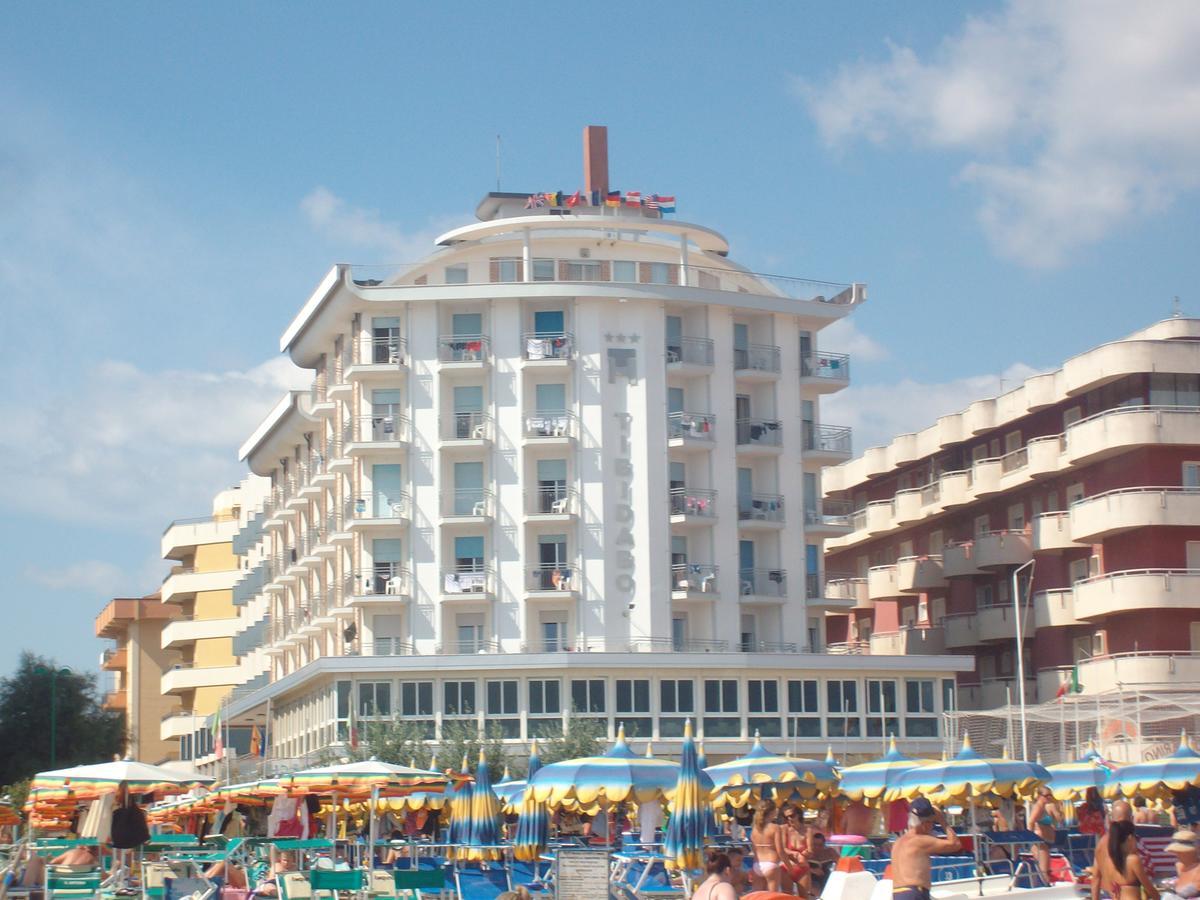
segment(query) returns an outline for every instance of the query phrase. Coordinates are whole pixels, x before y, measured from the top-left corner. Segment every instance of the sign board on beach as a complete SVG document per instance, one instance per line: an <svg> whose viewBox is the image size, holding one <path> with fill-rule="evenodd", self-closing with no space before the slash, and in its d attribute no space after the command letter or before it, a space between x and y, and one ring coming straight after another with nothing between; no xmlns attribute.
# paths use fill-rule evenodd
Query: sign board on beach
<svg viewBox="0 0 1200 900"><path fill-rule="evenodd" d="M560 848L557 855L556 892L556 900L602 900L608 896L609 889L610 859L609 853L589 850Z"/></svg>

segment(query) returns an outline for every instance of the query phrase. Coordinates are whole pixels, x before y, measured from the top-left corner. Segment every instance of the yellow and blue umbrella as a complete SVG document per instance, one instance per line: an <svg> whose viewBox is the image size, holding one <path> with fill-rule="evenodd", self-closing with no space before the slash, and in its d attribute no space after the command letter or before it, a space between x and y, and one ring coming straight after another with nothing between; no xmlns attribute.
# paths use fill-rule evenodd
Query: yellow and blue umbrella
<svg viewBox="0 0 1200 900"><path fill-rule="evenodd" d="M467 818L464 824L465 838L458 858L471 861L496 860L502 856L498 846L501 834L501 818L499 801L492 789L485 751L481 748L473 786L471 790Z"/></svg>
<svg viewBox="0 0 1200 900"><path fill-rule="evenodd" d="M895 786L902 775L920 766L928 764L928 760L919 760L908 757L898 751L894 737L892 737L888 751L882 758L869 762L847 767L841 770L839 788L840 793L852 801L860 801L864 802L881 800L887 792Z"/></svg>
<svg viewBox="0 0 1200 900"><path fill-rule="evenodd" d="M809 759L784 757L766 750L756 732L754 745L746 755L734 760L708 767L702 770L712 778L716 794L715 802L727 803L735 808L742 808L760 795L764 789L772 788L777 801L795 793L806 799L831 791L837 782L837 776L832 766L825 762Z"/></svg>
<svg viewBox="0 0 1200 900"><path fill-rule="evenodd" d="M670 796L679 779L679 765L671 761L645 757L634 753L627 744L622 726L615 745L603 755L559 762L545 766L529 779L527 791L551 809L557 809L565 805L576 804L586 807L595 804L606 806L627 801L642 803Z"/></svg>
<svg viewBox="0 0 1200 900"><path fill-rule="evenodd" d="M465 754L461 763L459 772L462 779L448 792L450 794L449 807L450 813L449 840L451 844L457 845L465 843L468 837L469 820L473 785L469 779L468 760Z"/></svg>
<svg viewBox="0 0 1200 900"><path fill-rule="evenodd" d="M1095 750L1091 748L1077 761L1048 766L1047 770L1051 775L1049 786L1055 799L1063 802L1083 799L1090 787L1102 791L1112 775L1113 766L1102 758Z"/></svg>
<svg viewBox="0 0 1200 900"><path fill-rule="evenodd" d="M965 735L961 750L953 759L925 764L899 776L895 786L886 792L886 800L913 799L921 795L938 804L973 804L975 800L1013 797L1028 798L1042 785L1050 781L1050 773L1040 763L1009 759L1006 754L1002 759L985 759L972 748L969 735Z"/></svg>
<svg viewBox="0 0 1200 900"><path fill-rule="evenodd" d="M513 841L513 856L519 860L536 862L549 844L549 813L545 803L537 800L532 791L523 790L521 794L519 817L516 832ZM530 782L541 768L535 740L531 747L526 784Z"/></svg>
<svg viewBox="0 0 1200 900"><path fill-rule="evenodd" d="M701 773L690 719L685 726L680 774L670 807L670 817L664 837L663 851L668 867L684 870L697 870L703 867L704 840L709 830L708 822L712 816L709 804L709 790L702 785Z"/></svg>
<svg viewBox="0 0 1200 900"><path fill-rule="evenodd" d="M1200 786L1200 755L1190 744L1185 734L1181 734L1180 745L1172 755L1156 760L1128 765L1118 768L1104 788L1105 796L1111 798L1119 796L1141 796L1150 799L1170 799L1172 794L1190 787Z"/></svg>

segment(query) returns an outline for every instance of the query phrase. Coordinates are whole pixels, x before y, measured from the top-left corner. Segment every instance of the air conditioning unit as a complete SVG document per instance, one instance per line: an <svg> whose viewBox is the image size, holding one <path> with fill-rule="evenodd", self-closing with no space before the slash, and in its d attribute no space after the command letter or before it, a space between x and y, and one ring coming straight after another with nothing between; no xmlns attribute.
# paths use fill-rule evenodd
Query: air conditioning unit
<svg viewBox="0 0 1200 900"><path fill-rule="evenodd" d="M586 248L580 248L579 253L580 258L584 258L585 259L590 258L590 249L585 247Z"/></svg>

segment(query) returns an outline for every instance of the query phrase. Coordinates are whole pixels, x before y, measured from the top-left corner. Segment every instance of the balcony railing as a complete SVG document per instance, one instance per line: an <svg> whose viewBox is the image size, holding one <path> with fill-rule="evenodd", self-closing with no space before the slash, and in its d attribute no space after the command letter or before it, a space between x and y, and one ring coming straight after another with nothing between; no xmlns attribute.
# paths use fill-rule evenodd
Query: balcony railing
<svg viewBox="0 0 1200 900"><path fill-rule="evenodd" d="M408 656L415 655L414 645L410 642L400 638L382 637L377 637L372 641L365 641L360 644L358 652L360 656Z"/></svg>
<svg viewBox="0 0 1200 900"><path fill-rule="evenodd" d="M400 563L376 563L372 569L352 572L345 579L345 595L350 596L406 596L409 592L409 570Z"/></svg>
<svg viewBox="0 0 1200 900"><path fill-rule="evenodd" d="M719 566L705 564L672 564L671 569L671 591L713 593L717 591L717 579Z"/></svg>
<svg viewBox="0 0 1200 900"><path fill-rule="evenodd" d="M827 379L834 381L848 381L850 377L850 358L848 354L827 353L823 352L801 358L801 377L811 377Z"/></svg>
<svg viewBox="0 0 1200 900"><path fill-rule="evenodd" d="M442 510L443 516L452 517L487 517L493 515L493 496L491 490L470 488L472 489L456 489L443 494L443 505Z"/></svg>
<svg viewBox="0 0 1200 900"><path fill-rule="evenodd" d="M740 372L749 371L767 373L780 373L780 350L777 346L761 344L750 344L743 348L735 347L733 351L734 357L734 370Z"/></svg>
<svg viewBox="0 0 1200 900"><path fill-rule="evenodd" d="M463 594L484 594L492 591L492 568L482 565L467 564L452 567L443 571L443 593L452 595Z"/></svg>
<svg viewBox="0 0 1200 900"><path fill-rule="evenodd" d="M782 423L776 420L752 418L736 420L736 443L740 446L766 446L777 447L782 445Z"/></svg>
<svg viewBox="0 0 1200 900"><path fill-rule="evenodd" d="M444 335L439 338L438 349L438 360L445 363L484 362L488 361L490 354L490 341L487 335L478 334L474 335Z"/></svg>
<svg viewBox="0 0 1200 900"><path fill-rule="evenodd" d="M410 423L407 417L393 413L377 413L360 416L346 423L343 430L343 442L378 443L406 442L410 440Z"/></svg>
<svg viewBox="0 0 1200 900"><path fill-rule="evenodd" d="M406 340L398 336L366 336L354 341L353 363L357 365L369 365L400 366L405 365L408 357Z"/></svg>
<svg viewBox="0 0 1200 900"><path fill-rule="evenodd" d="M787 578L786 571L782 569L754 569L739 569L738 573L739 585L739 595L744 596L756 596L782 598L787 596Z"/></svg>
<svg viewBox="0 0 1200 900"><path fill-rule="evenodd" d="M666 346L666 360L668 365L675 364L693 365L711 367L713 363L714 353L714 345L712 339L688 337L668 338Z"/></svg>
<svg viewBox="0 0 1200 900"><path fill-rule="evenodd" d="M184 710L176 710L170 711L161 715L160 721L163 722L179 717L192 717L196 715L193 710L189 709Z"/></svg>
<svg viewBox="0 0 1200 900"><path fill-rule="evenodd" d="M524 423L524 436L528 438L543 438L562 437L573 438L578 436L578 420L574 413L566 410L552 410L550 411L539 411L525 416Z"/></svg>
<svg viewBox="0 0 1200 900"><path fill-rule="evenodd" d="M738 517L740 521L757 521L782 523L785 519L784 500L783 496L777 494L753 493L738 497Z"/></svg>
<svg viewBox="0 0 1200 900"><path fill-rule="evenodd" d="M863 640L849 640L851 641L829 643L826 647L826 652L830 654L841 655L865 655L870 653L870 646L869 641Z"/></svg>
<svg viewBox="0 0 1200 900"><path fill-rule="evenodd" d="M1001 459L1001 469L1002 473L1008 473L1023 468L1028 465L1028 447L1022 447L1005 454Z"/></svg>
<svg viewBox="0 0 1200 900"><path fill-rule="evenodd" d="M493 654L502 652L499 642L495 640L478 639L480 640L463 640L453 641L437 646L436 652L439 655Z"/></svg>
<svg viewBox="0 0 1200 900"><path fill-rule="evenodd" d="M803 428L803 450L810 452L819 452L843 454L849 454L851 450L851 440L852 428L844 426L820 425L810 422L805 422Z"/></svg>
<svg viewBox="0 0 1200 900"><path fill-rule="evenodd" d="M805 593L806 599L811 600L820 599L822 594L823 580L819 572L808 572L805 576Z"/></svg>
<svg viewBox="0 0 1200 900"><path fill-rule="evenodd" d="M408 493L401 492L395 495L377 494L373 496L355 497L346 498L345 507L345 516L347 520L382 519L407 519L411 517L411 499Z"/></svg>
<svg viewBox="0 0 1200 900"><path fill-rule="evenodd" d="M675 488L670 491L669 498L671 515L696 516L700 517L715 518L716 514L717 492L713 490L679 488Z"/></svg>
<svg viewBox="0 0 1200 900"><path fill-rule="evenodd" d="M744 641L740 641L737 648L740 652L751 653L797 653L797 644L790 642L782 642L762 641L751 639Z"/></svg>
<svg viewBox="0 0 1200 900"><path fill-rule="evenodd" d="M694 440L713 441L716 424L716 416L711 414L683 412L668 413L667 422L668 438L673 439L677 438Z"/></svg>
<svg viewBox="0 0 1200 900"><path fill-rule="evenodd" d="M563 564L561 565L541 565L530 570L528 585L530 591L575 591L580 590L581 572L577 564Z"/></svg>
<svg viewBox="0 0 1200 900"><path fill-rule="evenodd" d="M523 351L524 359L531 361L544 360L564 360L572 358L574 354L574 336L569 332L526 332L523 336Z"/></svg>
<svg viewBox="0 0 1200 900"><path fill-rule="evenodd" d="M563 486L540 486L528 494L528 513L532 515L557 515L578 514L578 496L574 489Z"/></svg>
<svg viewBox="0 0 1200 900"><path fill-rule="evenodd" d="M451 413L443 418L442 439L447 441L462 440L490 440L492 436L492 421L491 416L485 413L476 411L457 411Z"/></svg>
<svg viewBox="0 0 1200 900"><path fill-rule="evenodd" d="M728 652L728 642L724 640L710 640L659 638L641 638L630 642L628 648L630 652L686 652L691 653Z"/></svg>
<svg viewBox="0 0 1200 900"><path fill-rule="evenodd" d="M815 508L805 508L805 521L807 525L851 526L853 518L849 500L827 499L819 502Z"/></svg>

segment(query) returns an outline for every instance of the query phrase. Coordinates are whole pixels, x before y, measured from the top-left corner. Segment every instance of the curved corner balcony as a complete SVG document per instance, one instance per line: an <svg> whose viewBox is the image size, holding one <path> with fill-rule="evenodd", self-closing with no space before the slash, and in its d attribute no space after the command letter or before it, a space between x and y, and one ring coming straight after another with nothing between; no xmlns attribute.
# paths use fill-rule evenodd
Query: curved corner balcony
<svg viewBox="0 0 1200 900"><path fill-rule="evenodd" d="M1192 406L1131 406L1111 409L1073 423L1064 432L1064 460L1073 465L1088 463L1140 446L1157 445L1183 446L1200 444L1200 408Z"/></svg>
<svg viewBox="0 0 1200 900"><path fill-rule="evenodd" d="M1032 548L1034 552L1059 552L1070 549L1077 549L1086 545L1072 540L1071 515L1068 511L1056 511L1039 514L1032 519Z"/></svg>
<svg viewBox="0 0 1200 900"><path fill-rule="evenodd" d="M896 562L896 588L903 594L914 594L944 589L947 584L943 567L943 558L939 555L904 556Z"/></svg>
<svg viewBox="0 0 1200 900"><path fill-rule="evenodd" d="M1134 652L1113 654L1080 661L1078 665L1078 680L1086 694L1092 694L1141 688L1177 689L1181 685L1200 683L1200 654L1184 650L1174 651ZM1037 680L1039 697L1044 700L1056 696L1060 687L1072 677L1074 666L1047 667L1038 671Z"/></svg>
<svg viewBox="0 0 1200 900"><path fill-rule="evenodd" d="M868 610L872 608L872 602L868 588L868 578L844 575L827 575L825 586L824 598L830 607L843 610L852 609L863 609Z"/></svg>
<svg viewBox="0 0 1200 900"><path fill-rule="evenodd" d="M1118 489L1087 497L1073 503L1070 508L1070 536L1079 544L1090 543L1118 533L1146 527L1200 527L1200 488L1173 487L1142 487Z"/></svg>
<svg viewBox="0 0 1200 900"><path fill-rule="evenodd" d="M1096 576L1074 583L1075 615L1082 620L1102 619L1117 613L1169 609L1200 610L1200 569L1142 569L1119 571Z"/></svg>
<svg viewBox="0 0 1200 900"><path fill-rule="evenodd" d="M977 534L974 540L974 563L979 569L987 570L1022 565L1032 559L1032 535L1030 530L996 530Z"/></svg>
<svg viewBox="0 0 1200 900"><path fill-rule="evenodd" d="M1074 590L1070 588L1039 591L1033 596L1035 624L1037 628L1072 626L1082 624L1075 614Z"/></svg>

